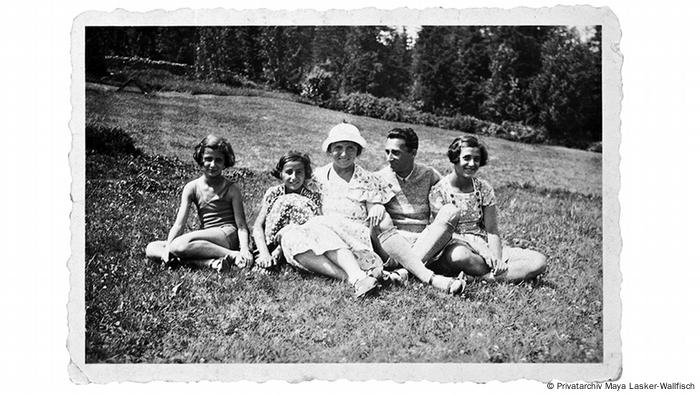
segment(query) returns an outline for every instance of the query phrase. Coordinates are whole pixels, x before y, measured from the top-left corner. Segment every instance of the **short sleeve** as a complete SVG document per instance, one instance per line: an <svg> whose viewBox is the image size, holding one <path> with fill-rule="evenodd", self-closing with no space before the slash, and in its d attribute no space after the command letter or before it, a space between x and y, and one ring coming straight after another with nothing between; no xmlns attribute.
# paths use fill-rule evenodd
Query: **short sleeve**
<svg viewBox="0 0 700 394"><path fill-rule="evenodd" d="M487 181L479 179L479 182L481 186L482 200L482 206L492 206L496 204L495 192L493 188Z"/></svg>
<svg viewBox="0 0 700 394"><path fill-rule="evenodd" d="M275 186L268 189L264 194L261 209L263 211L267 214L269 214L271 206L278 197L282 194L279 186Z"/></svg>
<svg viewBox="0 0 700 394"><path fill-rule="evenodd" d="M437 170L431 167L430 168L430 174L431 178L430 181L431 187L437 184L442 178L442 177Z"/></svg>
<svg viewBox="0 0 700 394"><path fill-rule="evenodd" d="M431 215L434 218L438 211L447 203L448 203L442 183L438 182L430 190L428 198L429 200Z"/></svg>
<svg viewBox="0 0 700 394"><path fill-rule="evenodd" d="M370 173L358 166L357 166L349 197L355 201L382 204L388 203L395 195L389 183L374 174Z"/></svg>
<svg viewBox="0 0 700 394"><path fill-rule="evenodd" d="M319 172L319 169L315 169L311 177L307 179L305 183L305 187L310 191L316 193L322 193L323 187L322 183L319 180L321 176Z"/></svg>

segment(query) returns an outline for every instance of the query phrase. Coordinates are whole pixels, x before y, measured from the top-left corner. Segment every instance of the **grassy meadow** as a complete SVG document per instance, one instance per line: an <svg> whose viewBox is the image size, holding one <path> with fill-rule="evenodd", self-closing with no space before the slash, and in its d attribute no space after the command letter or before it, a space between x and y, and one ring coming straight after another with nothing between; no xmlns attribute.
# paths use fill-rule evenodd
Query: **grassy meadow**
<svg viewBox="0 0 700 394"><path fill-rule="evenodd" d="M308 152L316 166L329 161L319 147L330 127L344 119L360 127L369 145L358 162L370 171L383 167L383 144L386 131L400 124L349 115L267 95L218 96L168 92L147 96L92 84L86 92L86 121L89 129L113 129L114 144L133 141L138 151L88 148L86 155L86 359L87 363L390 362L477 362L508 363L603 362L602 280L602 175L600 154L551 146L535 146L484 137L491 160L479 173L496 188L501 235L507 244L533 248L548 256L549 269L538 281L520 284L472 284L462 297L452 297L412 280L407 288L385 287L369 299L355 300L349 285L285 267L269 276L237 270L225 274L184 268L167 269L144 258L144 248L151 240L164 239L175 217L182 185L200 174L191 157L192 148L205 134L217 133L232 141L239 163L227 172L242 188L248 222L252 225L265 189L277 182L268 173L281 154L292 148ZM462 133L413 125L421 140L418 159L447 174L451 166L444 153L450 141ZM196 219L190 217L190 227L196 228Z"/></svg>

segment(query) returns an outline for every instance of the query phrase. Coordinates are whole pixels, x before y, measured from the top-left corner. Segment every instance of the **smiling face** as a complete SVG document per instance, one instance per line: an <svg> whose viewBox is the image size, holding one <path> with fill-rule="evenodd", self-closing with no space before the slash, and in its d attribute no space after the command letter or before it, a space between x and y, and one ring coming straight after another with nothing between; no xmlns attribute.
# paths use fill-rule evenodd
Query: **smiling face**
<svg viewBox="0 0 700 394"><path fill-rule="evenodd" d="M225 157L224 153L214 150L210 148L205 148L202 157L202 167L204 174L208 177L216 177L221 176L222 172L225 167Z"/></svg>
<svg viewBox="0 0 700 394"><path fill-rule="evenodd" d="M454 163L454 169L457 176L467 178L473 177L479 169L481 161L481 150L477 147L471 147L463 146L462 145L458 162Z"/></svg>
<svg viewBox="0 0 700 394"><path fill-rule="evenodd" d="M413 169L416 152L415 151L409 151L405 143L405 140L396 138L390 138L386 140L385 147L385 151L386 159L393 171L401 176L407 176Z"/></svg>
<svg viewBox="0 0 700 394"><path fill-rule="evenodd" d="M341 141L330 144L328 155L333 159L334 167L341 169L345 169L353 166L358 153L357 145L353 142L347 141Z"/></svg>
<svg viewBox="0 0 700 394"><path fill-rule="evenodd" d="M280 173L281 180L282 180L287 190L294 192L299 190L303 186L305 179L305 167L303 163L298 161L291 161L286 163L285 163Z"/></svg>

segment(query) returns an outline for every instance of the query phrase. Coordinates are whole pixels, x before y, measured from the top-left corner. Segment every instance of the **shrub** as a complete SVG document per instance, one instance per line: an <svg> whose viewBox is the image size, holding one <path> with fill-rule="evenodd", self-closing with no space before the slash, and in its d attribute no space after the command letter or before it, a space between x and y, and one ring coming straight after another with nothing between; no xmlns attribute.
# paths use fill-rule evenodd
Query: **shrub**
<svg viewBox="0 0 700 394"><path fill-rule="evenodd" d="M520 122L504 121L500 124L482 120L469 115L440 116L432 113L419 111L409 103L389 98L379 98L367 93L353 93L329 99L325 103L325 107L355 115L372 117L389 121L396 121L462 131L467 133L485 135L528 143L543 143L548 140L545 129L525 125Z"/></svg>
<svg viewBox="0 0 700 394"><path fill-rule="evenodd" d="M227 71L221 70L217 70L218 72L216 82L222 83L229 86L234 87L248 88L255 89L260 89L261 86L243 76L239 74Z"/></svg>
<svg viewBox="0 0 700 394"><path fill-rule="evenodd" d="M119 128L114 127L110 128L101 126L86 125L86 153L96 153L110 155L124 154L134 156L141 156L143 153L140 149L135 147L134 142L130 135Z"/></svg>
<svg viewBox="0 0 700 394"><path fill-rule="evenodd" d="M312 70L307 73L301 87L301 96L308 99L317 104L326 103L336 94L337 88L336 78L334 73L325 70L318 66L314 66Z"/></svg>
<svg viewBox="0 0 700 394"><path fill-rule="evenodd" d="M528 143L542 143L546 141L546 134L545 130L541 128L537 128L519 123L521 122L503 121L501 127L505 133L504 137L510 140Z"/></svg>

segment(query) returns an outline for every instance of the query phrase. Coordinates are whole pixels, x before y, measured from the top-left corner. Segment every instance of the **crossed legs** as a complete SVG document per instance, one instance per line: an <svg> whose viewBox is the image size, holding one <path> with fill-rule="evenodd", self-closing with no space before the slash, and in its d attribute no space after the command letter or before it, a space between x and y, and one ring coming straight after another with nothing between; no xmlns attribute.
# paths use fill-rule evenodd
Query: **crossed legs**
<svg viewBox="0 0 700 394"><path fill-rule="evenodd" d="M197 266L208 267L212 259L228 256L236 257L239 252L228 247L238 248L237 244L231 245L230 239L220 228L210 228L190 232L179 236L171 242L168 249L170 253L181 259L186 260L190 263ZM153 259L162 259L166 245L166 241L155 241L148 244L146 248L146 257Z"/></svg>
<svg viewBox="0 0 700 394"><path fill-rule="evenodd" d="M447 246L441 257L432 266L435 271L448 275L457 275L461 272L474 277L484 277L484 279L492 279L484 276L490 273L490 268L486 263L482 257L475 253L466 246L455 243L451 245ZM541 253L528 249L504 247L502 256L508 263L508 269L505 274L494 279L517 283L526 280L532 279L543 273L546 267L546 257Z"/></svg>

